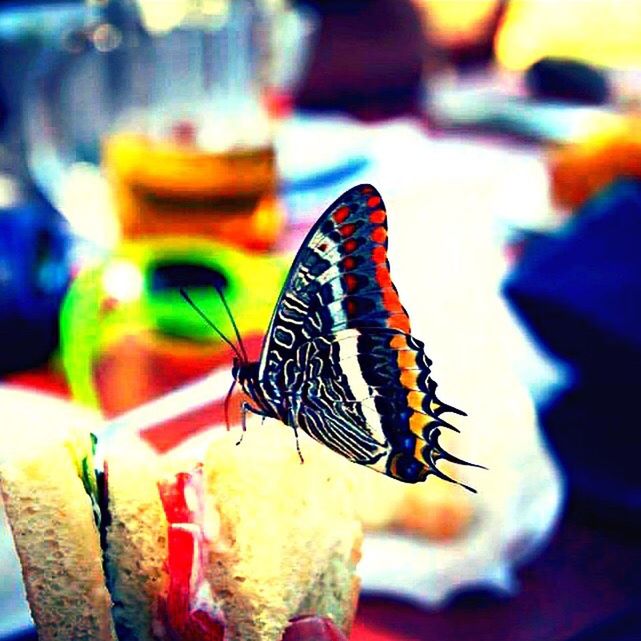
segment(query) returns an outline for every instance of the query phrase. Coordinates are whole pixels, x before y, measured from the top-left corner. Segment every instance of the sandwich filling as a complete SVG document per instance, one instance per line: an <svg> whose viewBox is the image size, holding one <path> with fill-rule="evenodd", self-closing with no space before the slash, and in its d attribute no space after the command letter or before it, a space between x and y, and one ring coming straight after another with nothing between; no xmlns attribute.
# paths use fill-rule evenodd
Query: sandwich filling
<svg viewBox="0 0 641 641"><path fill-rule="evenodd" d="M159 624L164 628L165 636L174 641L223 641L225 634L225 621L222 610L213 597L210 585L205 576L210 537L205 516L205 493L202 466L198 466L191 472L180 472L173 479L159 483L159 492L168 523L168 552L167 567L169 583L166 595L160 598L159 609Z"/></svg>
<svg viewBox="0 0 641 641"><path fill-rule="evenodd" d="M89 432L89 441L88 443L85 436L78 433L75 438L66 443L77 470L78 475L82 482L85 490L90 499L97 528L101 528L100 490L99 489L99 474L94 467L94 459L96 451L97 439L95 434Z"/></svg>
<svg viewBox="0 0 641 641"><path fill-rule="evenodd" d="M158 483L159 493L168 524L168 554L166 565L169 580L165 594L159 600L154 632L159 638L171 641L223 641L225 637L225 620L221 607L216 603L204 572L206 565L212 533L208 531L205 513L205 492L202 465L198 465L192 472L181 472L171 479ZM101 535L101 546L106 550L106 529L110 522L107 499L108 491L107 470L95 470L93 463L97 439L92 433L89 450L85 443L75 442L69 446L77 468L78 474L91 501L96 523Z"/></svg>

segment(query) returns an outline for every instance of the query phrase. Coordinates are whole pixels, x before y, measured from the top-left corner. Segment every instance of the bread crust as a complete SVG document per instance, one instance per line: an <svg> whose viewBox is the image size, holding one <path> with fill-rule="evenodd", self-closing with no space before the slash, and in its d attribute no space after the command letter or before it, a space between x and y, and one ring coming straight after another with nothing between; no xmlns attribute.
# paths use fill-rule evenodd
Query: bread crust
<svg viewBox="0 0 641 641"><path fill-rule="evenodd" d="M0 485L17 552L20 560L27 596L40 641L116 641L111 615L111 598L104 582L99 534L94 519L91 502L78 476L78 470L71 456L68 441L49 437L47 442L24 443L5 456L0 464Z"/></svg>

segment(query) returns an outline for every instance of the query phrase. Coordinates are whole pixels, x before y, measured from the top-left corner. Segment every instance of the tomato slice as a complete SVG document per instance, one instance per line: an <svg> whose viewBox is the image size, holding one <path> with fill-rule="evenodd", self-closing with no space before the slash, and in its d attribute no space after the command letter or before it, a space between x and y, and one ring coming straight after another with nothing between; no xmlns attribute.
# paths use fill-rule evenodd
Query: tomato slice
<svg viewBox="0 0 641 641"><path fill-rule="evenodd" d="M164 612L164 622L170 637L176 641L220 641L224 640L225 622L223 614L213 597L204 573L207 551L207 541L204 533L205 497L202 470L201 465L192 472L179 473L173 480L159 483L159 491L168 522L168 557L166 566L169 576L168 590L160 609Z"/></svg>

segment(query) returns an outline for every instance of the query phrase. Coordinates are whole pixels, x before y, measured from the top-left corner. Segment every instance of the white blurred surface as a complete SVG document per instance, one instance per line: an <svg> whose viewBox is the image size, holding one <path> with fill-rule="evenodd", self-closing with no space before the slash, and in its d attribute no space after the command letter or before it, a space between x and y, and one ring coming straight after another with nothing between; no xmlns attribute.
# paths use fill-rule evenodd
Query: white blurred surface
<svg viewBox="0 0 641 641"><path fill-rule="evenodd" d="M540 438L533 403L525 383L541 388L558 382L559 372L529 344L507 309L500 295L500 283L508 267L503 242L507 225L530 224L548 217L550 210L547 176L542 159L536 151L447 138L431 139L410 123L400 123L383 128L373 144L375 162L362 179L375 185L382 194L388 211L391 274L411 320L413 333L426 344L442 400L466 411L469 417L455 421L463 433L442 435L448 450L465 459L486 465L490 470L470 470L464 479L477 489L475 521L465 536L449 544L427 544L397 536L379 535L366 539L361 567L364 589L402 594L424 604L437 603L464 585L483 583L507 590L514 588L514 567L545 541L558 517L563 493L561 479Z"/></svg>

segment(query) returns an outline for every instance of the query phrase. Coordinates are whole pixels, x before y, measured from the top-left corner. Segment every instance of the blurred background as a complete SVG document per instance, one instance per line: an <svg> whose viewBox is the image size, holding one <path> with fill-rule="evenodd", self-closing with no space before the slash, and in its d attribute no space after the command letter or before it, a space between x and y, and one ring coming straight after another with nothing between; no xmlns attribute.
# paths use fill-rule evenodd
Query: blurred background
<svg viewBox="0 0 641 641"><path fill-rule="evenodd" d="M391 271L417 336L425 341L444 400L468 411L451 450L490 469L459 477L479 489L478 496L438 482L406 489L365 471L360 504L367 533L362 564L363 592L352 637L356 641L454 640L569 641L641 639L641 522L640 421L634 408L641 377L641 0L104 0L66 2L0 2L0 435L6 439L24 420L89 421L120 416L161 454L179 447L198 447L205 431L222 423L232 353L179 298L183 286L216 324L232 334L215 286L224 290L251 356L255 357L295 250L314 221L341 192L358 183L374 183L389 209ZM34 637L9 536L4 524L0 547L0 638Z"/></svg>

